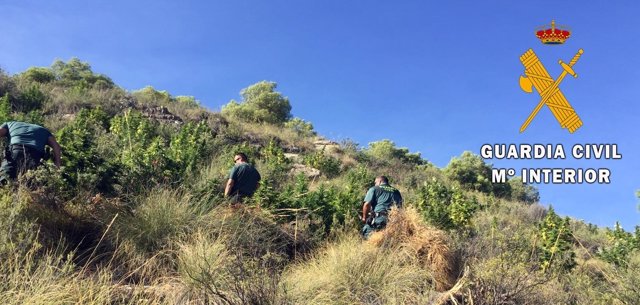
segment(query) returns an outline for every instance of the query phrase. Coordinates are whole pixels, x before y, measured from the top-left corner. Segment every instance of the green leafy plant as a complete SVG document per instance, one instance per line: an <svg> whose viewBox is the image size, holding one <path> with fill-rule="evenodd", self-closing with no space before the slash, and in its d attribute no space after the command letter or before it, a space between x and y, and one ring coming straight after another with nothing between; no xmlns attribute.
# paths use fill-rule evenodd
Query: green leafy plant
<svg viewBox="0 0 640 305"><path fill-rule="evenodd" d="M460 190L455 188L451 190L444 184L435 178L425 183L418 190L418 209L429 222L437 227L444 229L460 229L464 228L470 224L472 216L479 209L479 205L475 199L470 199Z"/></svg>
<svg viewBox="0 0 640 305"><path fill-rule="evenodd" d="M539 226L538 235L538 247L540 267L543 271L557 271L566 272L571 270L576 265L575 258L575 254L572 247L573 239L568 217L562 218L555 213L554 209L550 207L545 217Z"/></svg>
<svg viewBox="0 0 640 305"><path fill-rule="evenodd" d="M365 151L366 154L381 161L399 160L404 163L417 165L424 164L425 161L422 159L420 153L410 153L408 148L397 148L394 142L386 139L380 141L369 143L369 147Z"/></svg>
<svg viewBox="0 0 640 305"><path fill-rule="evenodd" d="M341 163L340 161L326 154L325 154L324 150L319 150L307 155L303 159L306 165L317 169L321 171L325 176L330 177L334 177L340 173L340 169Z"/></svg>
<svg viewBox="0 0 640 305"><path fill-rule="evenodd" d="M303 136L310 137L315 135L316 133L312 124L312 123L296 117L286 122L285 122L284 126L287 128L293 129L295 131L299 134Z"/></svg>
<svg viewBox="0 0 640 305"><path fill-rule="evenodd" d="M635 235L629 232L626 232L622 227L619 222L616 222L613 229L607 229L606 233L610 246L606 247L599 252L599 256L606 261L620 267L626 268L627 267L630 254L640 248L640 226L636 226Z"/></svg>
<svg viewBox="0 0 640 305"><path fill-rule="evenodd" d="M290 112L291 108L288 98L284 97L281 93L275 91L277 84L274 82L261 81L246 88L241 91L242 101L240 102L233 100L222 108L222 113L228 115L244 120L254 122L262 122L276 124L282 124L288 120L291 116Z"/></svg>
<svg viewBox="0 0 640 305"><path fill-rule="evenodd" d="M89 110L85 109L80 111L74 121L57 132L56 137L63 149L64 158L62 158L63 164L62 175L67 185L70 190L76 190L81 189L90 190L94 188L101 192L113 193L113 188L119 167L109 156L105 156L98 152L97 147L98 137L106 132L105 125L106 115L102 110L98 109Z"/></svg>
<svg viewBox="0 0 640 305"><path fill-rule="evenodd" d="M458 183L463 188L469 190L474 190L488 193L492 191L492 185L490 180L491 176L491 167L484 162L481 157L466 150L460 157L454 157L449 163L445 169L445 173L449 179Z"/></svg>

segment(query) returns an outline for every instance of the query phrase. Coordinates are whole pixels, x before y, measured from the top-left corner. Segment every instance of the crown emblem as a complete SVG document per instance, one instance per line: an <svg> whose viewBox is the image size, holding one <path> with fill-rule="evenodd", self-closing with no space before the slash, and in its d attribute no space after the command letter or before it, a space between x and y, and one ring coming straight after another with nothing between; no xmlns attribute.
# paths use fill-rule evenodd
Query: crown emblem
<svg viewBox="0 0 640 305"><path fill-rule="evenodd" d="M569 28L565 26L556 26L553 19L550 25L544 25L536 28L536 35L539 40L544 44L562 44L570 37L571 33Z"/></svg>

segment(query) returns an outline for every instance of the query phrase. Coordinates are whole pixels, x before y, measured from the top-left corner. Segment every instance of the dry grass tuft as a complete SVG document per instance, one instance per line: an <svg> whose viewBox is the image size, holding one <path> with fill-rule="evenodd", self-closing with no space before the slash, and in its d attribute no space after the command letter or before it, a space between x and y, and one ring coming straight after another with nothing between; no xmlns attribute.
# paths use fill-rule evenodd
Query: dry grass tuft
<svg viewBox="0 0 640 305"><path fill-rule="evenodd" d="M334 242L327 244L323 250L317 252L307 260L294 265L285 272L281 283L282 289L295 304L429 304L431 299L436 295L432 289L432 278L430 272L420 267L417 261L412 256L389 249L378 248L363 242L356 235L342 235Z"/></svg>
<svg viewBox="0 0 640 305"><path fill-rule="evenodd" d="M399 248L409 252L417 257L424 267L432 272L435 283L436 290L443 291L450 289L455 284L460 272L459 261L456 254L450 247L451 241L443 231L436 229L425 224L418 213L412 208L399 210L394 208L389 215L389 222L384 230L372 234L368 241L372 245L384 248Z"/></svg>

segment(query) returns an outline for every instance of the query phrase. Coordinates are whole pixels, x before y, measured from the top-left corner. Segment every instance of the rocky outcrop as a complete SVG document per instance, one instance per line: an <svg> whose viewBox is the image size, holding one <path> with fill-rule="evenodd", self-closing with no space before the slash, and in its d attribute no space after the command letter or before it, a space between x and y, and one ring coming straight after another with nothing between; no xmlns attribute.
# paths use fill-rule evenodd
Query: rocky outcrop
<svg viewBox="0 0 640 305"><path fill-rule="evenodd" d="M293 153L284 153L284 156L288 159L292 161L294 163L301 163L303 158L299 155L301 154Z"/></svg>
<svg viewBox="0 0 640 305"><path fill-rule="evenodd" d="M340 150L340 145L336 142L321 138L318 139L313 142L314 145L316 150L323 150L327 152L335 152Z"/></svg>
<svg viewBox="0 0 640 305"><path fill-rule="evenodd" d="M298 174L303 173L307 178L312 179L318 178L321 174L320 170L301 164L293 164L292 168L289 173L293 176L297 176Z"/></svg>
<svg viewBox="0 0 640 305"><path fill-rule="evenodd" d="M178 116L171 113L166 107L162 106L158 106L156 107L151 107L143 109L141 111L143 115L151 119L153 119L160 122L179 125L183 123L183 119Z"/></svg>

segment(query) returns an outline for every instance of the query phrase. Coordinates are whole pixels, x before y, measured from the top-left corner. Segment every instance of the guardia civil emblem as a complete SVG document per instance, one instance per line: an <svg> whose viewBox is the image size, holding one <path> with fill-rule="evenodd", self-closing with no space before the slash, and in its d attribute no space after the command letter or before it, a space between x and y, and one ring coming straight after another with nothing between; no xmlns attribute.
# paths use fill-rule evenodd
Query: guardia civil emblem
<svg viewBox="0 0 640 305"><path fill-rule="evenodd" d="M537 105L520 128L520 133L524 132L531 122L545 104L550 110L562 128L567 129L571 134L582 126L582 121L574 109L560 90L559 86L568 73L577 79L577 75L573 69L574 66L584 51L580 48L568 64L560 60L558 62L563 69L562 73L555 79L550 76L546 69L532 49L529 49L519 58L525 69L524 76L520 76L520 86L522 90L528 93L532 93L534 88L538 92L540 99ZM550 25L547 25L537 28L536 35L541 42L546 45L561 45L570 37L571 32L566 26L556 26L553 20Z"/></svg>

